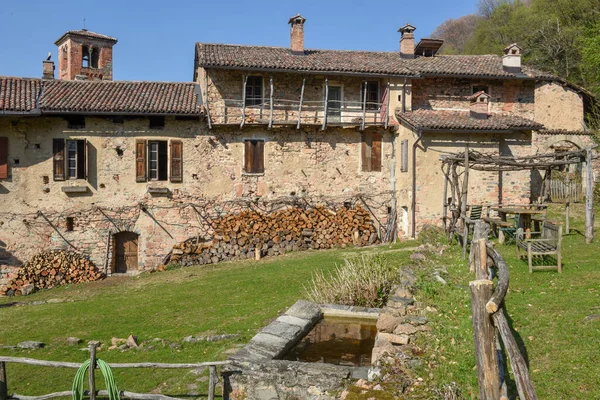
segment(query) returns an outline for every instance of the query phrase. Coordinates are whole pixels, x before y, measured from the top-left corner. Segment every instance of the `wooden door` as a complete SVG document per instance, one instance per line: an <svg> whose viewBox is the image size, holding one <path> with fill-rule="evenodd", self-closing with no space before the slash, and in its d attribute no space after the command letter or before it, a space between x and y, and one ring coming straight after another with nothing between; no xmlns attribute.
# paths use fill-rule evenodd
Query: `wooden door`
<svg viewBox="0 0 600 400"><path fill-rule="evenodd" d="M113 271L115 273L125 273L137 270L138 268L138 237L139 235L132 232L121 232L114 235L114 243L115 261Z"/></svg>

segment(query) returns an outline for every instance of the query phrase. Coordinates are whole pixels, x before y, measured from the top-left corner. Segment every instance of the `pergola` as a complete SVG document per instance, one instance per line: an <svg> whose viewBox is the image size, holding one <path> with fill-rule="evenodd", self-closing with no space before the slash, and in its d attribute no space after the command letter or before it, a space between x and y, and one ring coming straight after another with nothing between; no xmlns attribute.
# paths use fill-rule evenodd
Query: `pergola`
<svg viewBox="0 0 600 400"><path fill-rule="evenodd" d="M594 218L593 209L593 182L592 163L593 155L592 148L588 148L574 151L555 153L538 154L530 156L505 156L494 154L486 154L470 150L466 144L464 152L451 154L442 156L442 171L445 176L444 184L443 221L446 231L450 237L457 231L457 224L460 220L465 233L469 222L467 215L467 205L470 170L501 172L531 170L545 171L542 186L542 193L547 194L549 189L551 170L558 170L567 165L586 162L586 227L585 231L586 243L591 243L593 239L593 222ZM451 217L448 217L448 209L451 213ZM463 240L466 244L466 234ZM462 183L459 179L462 174ZM459 174L459 168L463 170ZM450 189L450 197L447 196Z"/></svg>

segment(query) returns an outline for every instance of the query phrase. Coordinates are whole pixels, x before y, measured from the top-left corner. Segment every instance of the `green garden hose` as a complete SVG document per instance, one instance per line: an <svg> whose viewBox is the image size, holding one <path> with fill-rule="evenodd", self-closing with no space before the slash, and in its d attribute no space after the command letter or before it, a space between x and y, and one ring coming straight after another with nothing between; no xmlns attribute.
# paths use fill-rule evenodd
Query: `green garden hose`
<svg viewBox="0 0 600 400"><path fill-rule="evenodd" d="M96 362L104 378L109 400L120 400L119 390L116 385L112 371L107 363L101 359L97 359ZM86 360L81 366L76 373L72 388L72 400L83 400L83 395L84 391L83 389L86 373L90 365L90 360Z"/></svg>

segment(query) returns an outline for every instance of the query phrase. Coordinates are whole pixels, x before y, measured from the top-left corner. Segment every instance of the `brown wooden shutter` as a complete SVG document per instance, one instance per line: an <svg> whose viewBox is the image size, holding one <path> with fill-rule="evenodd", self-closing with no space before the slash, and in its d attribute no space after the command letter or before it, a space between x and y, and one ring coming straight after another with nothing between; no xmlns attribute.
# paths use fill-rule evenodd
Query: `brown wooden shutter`
<svg viewBox="0 0 600 400"><path fill-rule="evenodd" d="M361 159L362 171L367 172L371 171L371 150L370 135L364 132L361 137Z"/></svg>
<svg viewBox="0 0 600 400"><path fill-rule="evenodd" d="M264 141L257 141L255 142L256 144L254 154L254 172L259 173L264 173Z"/></svg>
<svg viewBox="0 0 600 400"><path fill-rule="evenodd" d="M371 171L381 171L382 167L382 133L372 133L371 154Z"/></svg>
<svg viewBox="0 0 600 400"><path fill-rule="evenodd" d="M77 140L77 179L86 179L87 162L86 161L86 144L87 140L83 139L84 140Z"/></svg>
<svg viewBox="0 0 600 400"><path fill-rule="evenodd" d="M0 179L8 179L8 137L0 137Z"/></svg>
<svg viewBox="0 0 600 400"><path fill-rule="evenodd" d="M182 182L182 177L183 173L182 168L182 148L183 146L182 141L177 140L173 140L171 143L171 174L170 178L171 182Z"/></svg>
<svg viewBox="0 0 600 400"><path fill-rule="evenodd" d="M65 181L65 139L53 139L53 179L56 181Z"/></svg>
<svg viewBox="0 0 600 400"><path fill-rule="evenodd" d="M401 145L401 172L407 172L408 170L408 140L402 140Z"/></svg>
<svg viewBox="0 0 600 400"><path fill-rule="evenodd" d="M253 171L254 153L254 147L252 141L248 140L246 141L245 142L245 155L244 166L245 172L250 173L255 172Z"/></svg>
<svg viewBox="0 0 600 400"><path fill-rule="evenodd" d="M147 147L146 140L136 140L136 182L145 182L147 178L146 177L146 164L147 166L146 157Z"/></svg>
<svg viewBox="0 0 600 400"><path fill-rule="evenodd" d="M168 180L168 141L158 141L158 180L163 181Z"/></svg>

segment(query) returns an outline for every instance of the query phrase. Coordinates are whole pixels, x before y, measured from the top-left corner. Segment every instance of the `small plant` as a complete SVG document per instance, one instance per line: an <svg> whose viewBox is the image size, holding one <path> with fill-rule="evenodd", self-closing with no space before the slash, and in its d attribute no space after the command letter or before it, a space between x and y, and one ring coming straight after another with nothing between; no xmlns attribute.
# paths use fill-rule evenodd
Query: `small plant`
<svg viewBox="0 0 600 400"><path fill-rule="evenodd" d="M397 276L397 267L388 262L382 254L376 254L350 259L345 259L342 266L337 265L332 274L321 271L314 273L310 284L304 287L305 293L308 299L316 303L330 303L369 307L383 307L386 303L392 286Z"/></svg>
<svg viewBox="0 0 600 400"><path fill-rule="evenodd" d="M448 243L448 238L444 231L441 227L430 225L424 225L418 237L418 241L423 244L434 246L440 246Z"/></svg>

